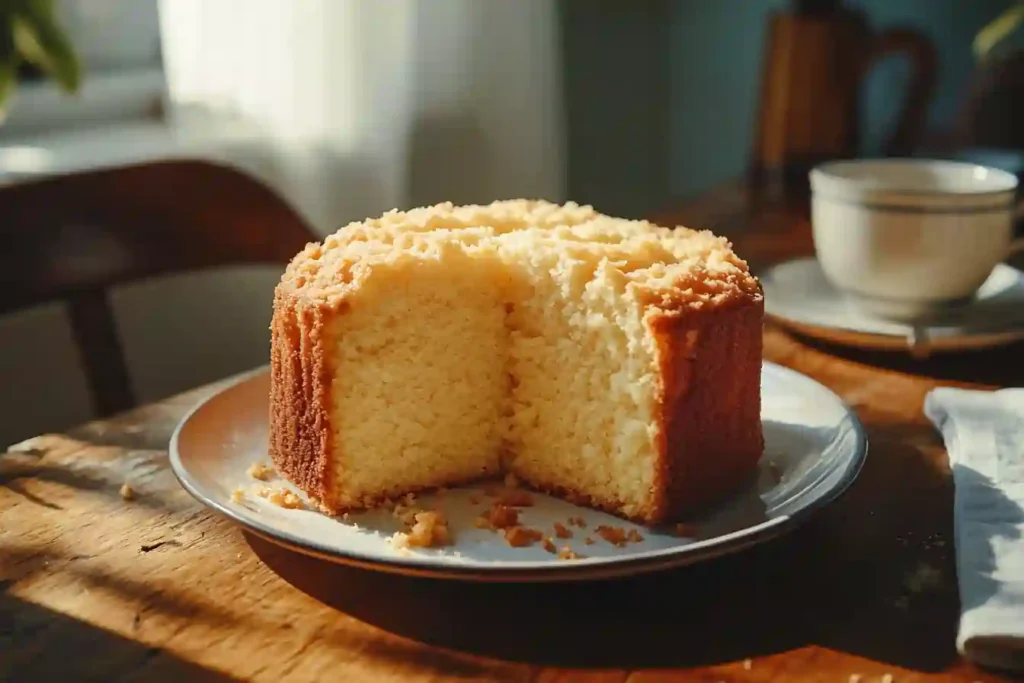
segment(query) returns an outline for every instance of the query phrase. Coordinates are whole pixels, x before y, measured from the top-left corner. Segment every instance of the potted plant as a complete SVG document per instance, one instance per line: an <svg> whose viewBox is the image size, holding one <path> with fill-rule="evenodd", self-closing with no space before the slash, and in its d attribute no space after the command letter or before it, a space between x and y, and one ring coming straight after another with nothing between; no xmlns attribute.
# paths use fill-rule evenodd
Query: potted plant
<svg viewBox="0 0 1024 683"><path fill-rule="evenodd" d="M16 89L21 76L34 72L54 80L62 90L68 93L76 93L80 87L82 67L71 43L56 17L55 0L0 0L0 118L6 112L9 101Z"/></svg>

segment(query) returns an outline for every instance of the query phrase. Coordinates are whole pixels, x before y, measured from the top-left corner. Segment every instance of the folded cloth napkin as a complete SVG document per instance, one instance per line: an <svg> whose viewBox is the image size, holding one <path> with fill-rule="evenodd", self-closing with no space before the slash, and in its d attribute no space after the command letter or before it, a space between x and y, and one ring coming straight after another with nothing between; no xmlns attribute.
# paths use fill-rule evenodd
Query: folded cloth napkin
<svg viewBox="0 0 1024 683"><path fill-rule="evenodd" d="M961 616L957 641L958 650L967 658L981 665L1024 672L1024 389L985 391L938 388L929 393L924 404L924 413L942 434L953 471L955 491L954 511L956 564L961 602Z"/></svg>

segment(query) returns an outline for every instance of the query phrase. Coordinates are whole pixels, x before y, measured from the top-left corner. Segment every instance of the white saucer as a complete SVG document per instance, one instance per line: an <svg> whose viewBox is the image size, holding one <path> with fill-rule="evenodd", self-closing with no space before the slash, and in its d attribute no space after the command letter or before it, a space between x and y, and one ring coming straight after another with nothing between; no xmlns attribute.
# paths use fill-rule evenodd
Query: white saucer
<svg viewBox="0 0 1024 683"><path fill-rule="evenodd" d="M1024 272L1005 264L999 264L973 300L927 323L916 326L875 317L865 312L844 297L829 284L815 258L804 258L775 265L759 275L764 290L766 313L781 324L801 333L835 343L873 349L906 350L921 358L935 352L949 352L992 347L1024 339Z"/></svg>
<svg viewBox="0 0 1024 683"><path fill-rule="evenodd" d="M762 375L762 415L766 445L758 474L746 488L691 522L682 535L673 529L647 529L600 512L532 493L534 505L521 509L522 524L552 534L556 521L572 529L572 539L555 539L559 548L567 544L584 558L562 560L540 547L513 548L492 531L475 528L474 521L493 501L480 484L417 497L417 507L443 510L455 539L452 547L401 552L388 542L400 524L387 509L352 514L346 522L310 509L283 509L256 495L232 496L234 489L261 485L246 473L253 462L267 462L269 372L263 372L231 386L196 407L180 424L170 443L170 465L183 487L201 502L270 541L329 561L402 574L481 581L550 581L612 578L702 561L770 540L789 530L844 491L856 477L866 456L867 440L858 419L829 389L794 371L765 362ZM595 530L602 524L642 535L621 547L608 543ZM292 489L308 506L308 499L281 478L266 483ZM583 518L586 528L569 526L569 517Z"/></svg>

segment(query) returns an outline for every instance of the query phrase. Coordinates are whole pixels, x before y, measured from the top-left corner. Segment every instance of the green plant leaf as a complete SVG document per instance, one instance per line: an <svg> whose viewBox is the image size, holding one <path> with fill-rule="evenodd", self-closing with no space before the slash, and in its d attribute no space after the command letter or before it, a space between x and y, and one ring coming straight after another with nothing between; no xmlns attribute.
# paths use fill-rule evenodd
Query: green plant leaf
<svg viewBox="0 0 1024 683"><path fill-rule="evenodd" d="M1013 6L1009 7L994 20L981 29L976 36L973 43L973 49L977 58L982 61L992 52L993 48L1011 34L1024 20L1024 3L1018 3Z"/></svg>
<svg viewBox="0 0 1024 683"><path fill-rule="evenodd" d="M74 93L79 90L81 79L81 67L76 54L67 37L54 17L52 2L48 0L28 0L20 5L13 17L13 37L16 48L24 59L33 63L50 75L66 92Z"/></svg>
<svg viewBox="0 0 1024 683"><path fill-rule="evenodd" d="M12 20L9 12L0 13L0 117L5 110L7 103L15 89L17 84L17 73L20 60L14 44Z"/></svg>

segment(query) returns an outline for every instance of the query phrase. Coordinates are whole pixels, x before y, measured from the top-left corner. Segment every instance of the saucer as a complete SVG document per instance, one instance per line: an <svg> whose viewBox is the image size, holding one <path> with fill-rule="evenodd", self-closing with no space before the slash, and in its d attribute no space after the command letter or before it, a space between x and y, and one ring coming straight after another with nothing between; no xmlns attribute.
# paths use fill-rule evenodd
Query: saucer
<svg viewBox="0 0 1024 683"><path fill-rule="evenodd" d="M998 265L974 297L968 302L934 317L925 323L912 324L879 318L868 313L837 291L826 279L816 259L812 257L785 262L771 267L759 274L765 297L766 314L780 324L802 334L838 344L883 350L905 350L918 357L925 357L933 353L988 348L1024 339L1024 272L1006 264Z"/></svg>

